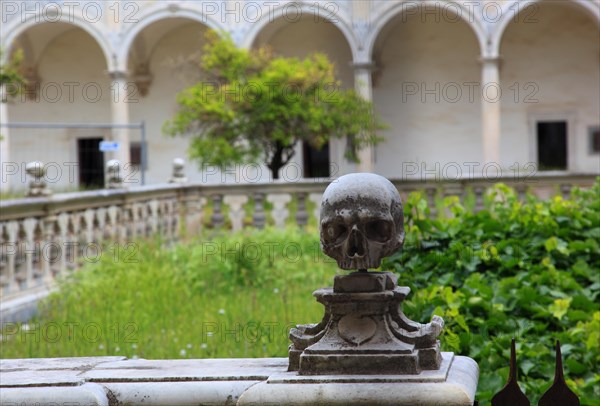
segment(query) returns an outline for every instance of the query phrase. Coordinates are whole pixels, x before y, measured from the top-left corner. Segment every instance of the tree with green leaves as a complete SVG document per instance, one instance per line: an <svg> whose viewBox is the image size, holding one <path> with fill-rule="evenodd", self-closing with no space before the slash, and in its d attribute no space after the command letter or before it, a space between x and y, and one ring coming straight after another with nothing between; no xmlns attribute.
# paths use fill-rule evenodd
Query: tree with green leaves
<svg viewBox="0 0 600 406"><path fill-rule="evenodd" d="M202 164L210 164L223 168L229 165L262 162L270 169L273 179L278 179L279 170L293 158L296 144L303 141L318 149L322 147L332 138L347 138L346 159L358 163L357 151L368 145L374 145L383 139L376 133L385 127L373 111L372 103L365 100L353 90L343 90L334 73L334 66L323 54L313 54L304 59L276 57L268 47L251 50L237 48L231 38L209 31L199 67L204 79L178 94L179 109L173 118L165 123L164 132L170 135L191 135L190 157Z"/></svg>
<svg viewBox="0 0 600 406"><path fill-rule="evenodd" d="M11 59L6 63L0 64L0 87L4 87L6 94L2 94L2 99L0 102L6 103L8 96L14 96L21 91L26 82L22 75L20 73L20 68L22 60L22 51L15 52ZM0 48L0 60L3 60L3 52Z"/></svg>

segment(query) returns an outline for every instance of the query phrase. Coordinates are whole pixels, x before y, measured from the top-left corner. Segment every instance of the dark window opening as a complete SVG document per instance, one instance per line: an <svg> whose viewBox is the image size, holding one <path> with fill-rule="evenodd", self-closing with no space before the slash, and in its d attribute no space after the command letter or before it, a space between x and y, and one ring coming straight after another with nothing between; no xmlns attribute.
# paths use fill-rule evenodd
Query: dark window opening
<svg viewBox="0 0 600 406"><path fill-rule="evenodd" d="M324 144L320 149L316 149L306 142L303 142L303 158L304 178L328 178L330 174L329 147L328 143Z"/></svg>
<svg viewBox="0 0 600 406"><path fill-rule="evenodd" d="M546 170L567 170L567 123L564 121L552 121L550 122L537 122L537 147L538 169L543 171Z"/></svg>
<svg viewBox="0 0 600 406"><path fill-rule="evenodd" d="M79 186L81 187L94 189L104 187L104 159L103 152L100 151L99 146L100 142L104 140L101 138L86 138L77 140L78 150L79 178Z"/></svg>
<svg viewBox="0 0 600 406"><path fill-rule="evenodd" d="M131 165L137 166L141 166L142 161L141 158L142 151L141 150L141 143L139 142L131 142L130 145L130 160Z"/></svg>
<svg viewBox="0 0 600 406"><path fill-rule="evenodd" d="M592 127L589 129L590 137L590 152L593 153L600 153L600 127Z"/></svg>

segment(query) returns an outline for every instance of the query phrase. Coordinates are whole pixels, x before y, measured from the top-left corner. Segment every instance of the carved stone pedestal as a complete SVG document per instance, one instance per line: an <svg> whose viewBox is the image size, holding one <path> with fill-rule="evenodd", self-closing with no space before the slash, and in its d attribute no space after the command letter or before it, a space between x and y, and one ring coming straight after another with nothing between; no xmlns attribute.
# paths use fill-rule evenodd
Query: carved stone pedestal
<svg viewBox="0 0 600 406"><path fill-rule="evenodd" d="M401 374L416 375L425 370L440 370L442 359L437 338L443 329L443 320L435 315L432 322L424 325L409 320L402 312L401 304L410 291L408 287L397 287L397 277L392 273L369 272L356 272L345 276L339 275L335 277L334 287L317 290L314 295L325 307L325 315L319 324L300 325L290 331L290 338L293 342L289 351L289 371L297 371L301 375L388 375Z"/></svg>

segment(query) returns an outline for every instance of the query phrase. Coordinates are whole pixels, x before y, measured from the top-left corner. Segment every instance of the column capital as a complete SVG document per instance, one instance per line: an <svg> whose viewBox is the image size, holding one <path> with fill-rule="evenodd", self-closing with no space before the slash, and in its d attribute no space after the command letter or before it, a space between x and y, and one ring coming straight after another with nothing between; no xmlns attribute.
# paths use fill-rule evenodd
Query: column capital
<svg viewBox="0 0 600 406"><path fill-rule="evenodd" d="M354 62L350 63L350 66L356 71L363 70L367 70L372 72L376 70L377 68L376 64L372 61L365 61L361 62Z"/></svg>
<svg viewBox="0 0 600 406"><path fill-rule="evenodd" d="M112 80L125 80L128 78L129 74L127 71L121 70L112 70L114 71L109 71L107 72L111 79Z"/></svg>
<svg viewBox="0 0 600 406"><path fill-rule="evenodd" d="M503 59L502 56L498 55L499 56L481 56L478 58L478 62L483 65L488 64L497 64L499 67Z"/></svg>

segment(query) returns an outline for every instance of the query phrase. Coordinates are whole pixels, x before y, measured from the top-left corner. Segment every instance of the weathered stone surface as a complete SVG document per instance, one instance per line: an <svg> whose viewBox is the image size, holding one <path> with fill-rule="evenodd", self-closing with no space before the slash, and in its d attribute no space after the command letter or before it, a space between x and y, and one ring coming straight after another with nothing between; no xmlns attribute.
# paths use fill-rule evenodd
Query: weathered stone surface
<svg viewBox="0 0 600 406"><path fill-rule="evenodd" d="M384 404L405 405L472 405L478 377L477 365L471 360L464 357L452 357L452 353L443 353L443 361L440 370L425 371L418 375L370 375L300 376L293 372L286 372L287 358L257 359L152 360L131 360L108 357L45 359L2 360L1 383L5 384L5 377L13 375L10 381L14 387L3 387L0 391L0 403L24 405L67 404L101 405L116 404L141 405L250 405L254 404L289 405L312 405L317 404L362 405ZM51 383L48 378L58 374L71 374L85 382L77 386Z"/></svg>
<svg viewBox="0 0 600 406"><path fill-rule="evenodd" d="M165 405L188 406L236 405L239 398L248 388L262 381L244 381L228 381L190 382L151 382L129 383L106 383L102 384L119 400L119 404L128 405L161 406Z"/></svg>
<svg viewBox="0 0 600 406"><path fill-rule="evenodd" d="M71 386L35 387L3 388L0 391L0 404L8 406L15 405L21 406L66 405L105 406L109 406L109 399L103 387L97 384L86 383L80 386L73 387Z"/></svg>
<svg viewBox="0 0 600 406"><path fill-rule="evenodd" d="M94 382L110 382L189 381L209 381L266 380L275 368L285 372L288 363L279 358L271 359L206 359L184 360L149 360L141 359L102 363L98 367L86 372L82 375L86 380Z"/></svg>
<svg viewBox="0 0 600 406"><path fill-rule="evenodd" d="M395 186L388 180L382 176L370 173L355 173L342 176L329 185L323 195L319 222L320 228L321 246L325 254L335 259L342 270L366 270L379 267L382 258L391 255L401 248L404 240L403 209L400 196Z"/></svg>
<svg viewBox="0 0 600 406"><path fill-rule="evenodd" d="M443 320L435 315L430 323L422 324L411 321L402 312L402 302L410 292L410 288L395 286L396 278L389 273L357 272L349 275L336 277L337 290L329 288L316 290L313 295L325 306L325 313L322 321L318 324L300 325L290 330L290 338L292 342L289 353L289 371L297 371L301 375L366 374L418 374L425 370L435 370L441 366L441 355L437 338L443 329Z"/></svg>
<svg viewBox="0 0 600 406"><path fill-rule="evenodd" d="M438 380L424 381L417 377L389 376L347 376L343 377L337 376L291 377L287 378L277 375L268 381L252 386L240 398L237 404L241 406L260 405L290 405L294 406L313 405L377 405L464 406L473 406L479 373L477 364L470 358L457 356L453 358L446 379L442 382Z"/></svg>

